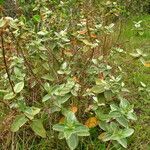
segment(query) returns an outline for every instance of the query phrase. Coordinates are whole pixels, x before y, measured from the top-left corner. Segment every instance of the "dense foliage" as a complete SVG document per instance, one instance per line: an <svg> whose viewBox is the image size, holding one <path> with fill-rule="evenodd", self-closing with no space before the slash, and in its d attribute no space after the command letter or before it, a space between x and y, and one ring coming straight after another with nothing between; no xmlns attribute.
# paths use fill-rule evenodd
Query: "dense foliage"
<svg viewBox="0 0 150 150"><path fill-rule="evenodd" d="M147 54L142 50L137 48L133 53L127 53L119 42L122 30L122 23L129 14L128 9L132 9L118 1L96 1L72 0L63 1L55 0L41 0L29 1L18 1L14 6L14 12L11 17L7 16L8 12L1 5L0 34L0 46L1 68L0 72L1 76L0 85L0 105L2 105L2 112L0 116L3 120L0 130L3 131L0 137L2 143L2 149L9 149L13 143L8 140L5 144L5 139L11 134L13 139L16 135L23 139L25 135L35 139L38 143L40 136L43 140L49 139L53 144L49 145L49 149L55 149L55 142L59 139L65 139L69 148L73 150L87 141L99 140L99 147L95 148L96 150L114 148L118 149L127 148L127 139L135 132L132 125L137 119L133 105L129 102L132 95L126 84L126 80L127 73L121 63L122 59L128 57L133 61L137 61L149 68L149 63L147 60ZM134 23L133 30L136 36L143 36L145 28L149 28L148 24L141 21ZM150 93L150 90L145 83L141 82L139 89L141 93L145 92ZM80 149L86 149L86 144L82 145ZM142 6L143 8L149 4L145 2ZM63 149L60 144L56 149Z"/></svg>

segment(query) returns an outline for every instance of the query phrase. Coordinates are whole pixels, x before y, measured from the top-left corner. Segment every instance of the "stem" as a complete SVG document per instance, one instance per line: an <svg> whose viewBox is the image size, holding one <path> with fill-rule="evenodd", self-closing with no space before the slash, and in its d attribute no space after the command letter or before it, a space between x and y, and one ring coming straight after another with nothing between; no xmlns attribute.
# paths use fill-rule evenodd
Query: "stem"
<svg viewBox="0 0 150 150"><path fill-rule="evenodd" d="M107 150L111 149L110 148L111 142L113 141L109 141L108 145L106 149Z"/></svg>
<svg viewBox="0 0 150 150"><path fill-rule="evenodd" d="M8 67L7 65L6 56L4 45L3 33L2 35L1 33L1 39L2 49L3 61L5 66L5 70L10 84L12 90L15 95L15 92L13 86L13 82L11 80Z"/></svg>

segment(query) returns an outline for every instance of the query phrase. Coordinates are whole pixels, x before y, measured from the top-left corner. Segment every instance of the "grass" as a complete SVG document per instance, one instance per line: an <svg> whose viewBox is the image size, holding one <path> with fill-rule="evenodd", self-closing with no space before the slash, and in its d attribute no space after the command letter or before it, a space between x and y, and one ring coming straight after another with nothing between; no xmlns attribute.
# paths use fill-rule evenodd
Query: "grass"
<svg viewBox="0 0 150 150"><path fill-rule="evenodd" d="M146 68L141 62L135 61L130 62L132 63L125 64L124 70L125 68L128 73L127 75L127 79L128 85L132 88L130 89L131 93L131 98L133 105L134 103L136 114L137 112L138 120L133 125L135 131L134 135L130 138L130 144L129 149L132 150L149 150L150 148L150 140L149 142L150 134L150 121L149 123L150 117L150 108L149 110L150 98L148 101L146 95L143 97L140 96L138 90L137 91L139 84L140 86L140 82L143 82L150 86L150 68ZM125 47L127 52L133 52L136 48L140 48L141 49L148 54L148 56L147 60L150 60L150 26L148 29L148 27L144 30L144 34L141 36L136 36L134 31L132 30L131 30L134 24L133 21L136 21L143 20L143 23L148 22L146 23L150 22L150 15L143 15L138 17L134 17L131 19L127 21L129 22L125 24L121 38L124 42L125 41L129 40Z"/></svg>

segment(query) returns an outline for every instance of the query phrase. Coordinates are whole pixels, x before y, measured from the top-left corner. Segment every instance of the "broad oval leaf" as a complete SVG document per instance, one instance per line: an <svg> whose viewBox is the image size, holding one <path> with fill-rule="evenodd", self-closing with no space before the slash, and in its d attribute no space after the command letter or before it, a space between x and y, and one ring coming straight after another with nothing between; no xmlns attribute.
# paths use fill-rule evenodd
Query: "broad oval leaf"
<svg viewBox="0 0 150 150"><path fill-rule="evenodd" d="M53 130L59 131L62 132L64 131L65 127L63 124L56 124L53 126Z"/></svg>
<svg viewBox="0 0 150 150"><path fill-rule="evenodd" d="M68 145L71 150L74 150L77 146L79 142L78 136L76 134L72 134L69 139L66 140Z"/></svg>
<svg viewBox="0 0 150 150"><path fill-rule="evenodd" d="M14 86L14 89L15 93L20 93L24 87L24 82L23 81L18 83Z"/></svg>
<svg viewBox="0 0 150 150"><path fill-rule="evenodd" d="M40 108L38 108L33 106L31 107L27 107L27 109L25 109L24 113L31 121L34 117L34 116L40 112Z"/></svg>
<svg viewBox="0 0 150 150"><path fill-rule="evenodd" d="M119 117L115 119L119 122L119 124L127 128L128 126L128 120L123 116Z"/></svg>
<svg viewBox="0 0 150 150"><path fill-rule="evenodd" d="M43 126L42 121L38 119L36 119L32 121L31 125L30 125L33 131L38 135L44 138L46 137L46 131Z"/></svg>
<svg viewBox="0 0 150 150"><path fill-rule="evenodd" d="M127 140L125 139L119 139L117 140L119 144L120 144L125 148L127 148Z"/></svg>
<svg viewBox="0 0 150 150"><path fill-rule="evenodd" d="M18 131L20 127L24 125L28 120L25 116L24 114L17 116L11 126L11 131L14 132Z"/></svg>
<svg viewBox="0 0 150 150"><path fill-rule="evenodd" d="M12 92L7 94L4 96L5 101L6 100L10 100L13 99L16 95Z"/></svg>
<svg viewBox="0 0 150 150"><path fill-rule="evenodd" d="M44 102L50 99L52 97L48 94L46 95L42 98L42 102Z"/></svg>

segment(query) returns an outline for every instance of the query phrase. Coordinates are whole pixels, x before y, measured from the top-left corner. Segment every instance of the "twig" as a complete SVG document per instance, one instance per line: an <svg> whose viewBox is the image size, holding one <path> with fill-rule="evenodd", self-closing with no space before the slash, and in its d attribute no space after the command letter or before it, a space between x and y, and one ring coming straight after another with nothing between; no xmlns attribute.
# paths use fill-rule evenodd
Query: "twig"
<svg viewBox="0 0 150 150"><path fill-rule="evenodd" d="M6 56L5 51L4 44L3 33L1 34L1 38L2 50L3 60L5 67L5 68L9 82L12 90L15 95L15 92L13 86L13 82L11 80L8 67L7 64L6 58L5 54Z"/></svg>
<svg viewBox="0 0 150 150"><path fill-rule="evenodd" d="M111 149L110 148L111 142L113 141L109 141L108 145L106 149L107 150Z"/></svg>

